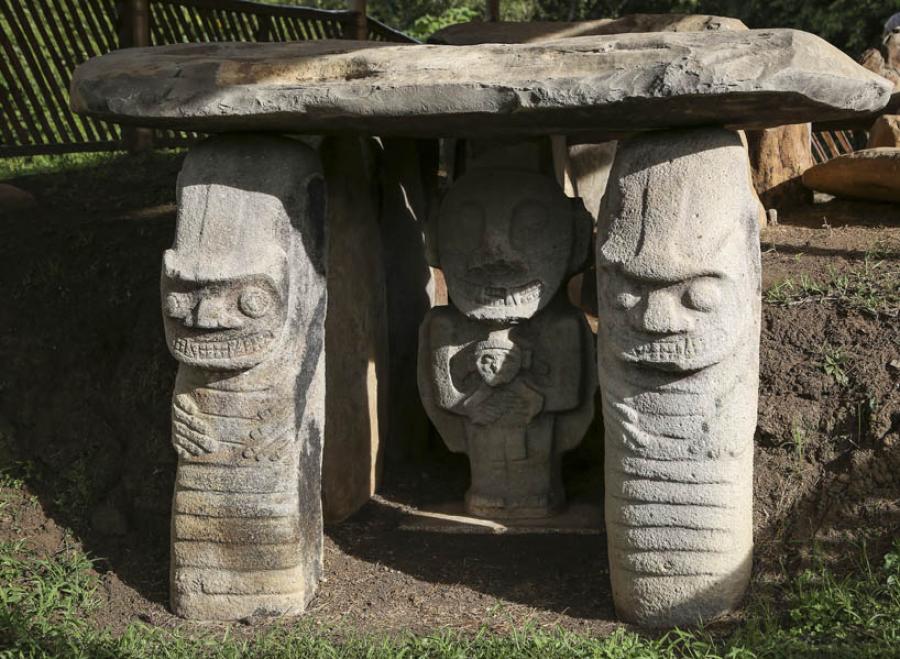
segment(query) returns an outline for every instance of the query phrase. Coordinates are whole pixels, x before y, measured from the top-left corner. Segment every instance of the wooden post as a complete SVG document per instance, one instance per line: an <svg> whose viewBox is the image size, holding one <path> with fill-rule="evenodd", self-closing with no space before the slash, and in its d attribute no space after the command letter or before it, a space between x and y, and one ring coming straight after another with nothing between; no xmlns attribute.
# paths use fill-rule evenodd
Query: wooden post
<svg viewBox="0 0 900 659"><path fill-rule="evenodd" d="M364 41L368 39L367 0L350 0L350 8L355 14L356 22L354 39Z"/></svg>
<svg viewBox="0 0 900 659"><path fill-rule="evenodd" d="M149 0L128 0L125 9L125 19L121 34L122 38L120 45L124 47L151 47L150 28L150 17ZM153 146L153 130L145 128L123 127L123 139L124 145L128 152L133 154L151 150Z"/></svg>
<svg viewBox="0 0 900 659"><path fill-rule="evenodd" d="M489 22L498 22L500 19L500 0L487 0L486 15L486 20Z"/></svg>

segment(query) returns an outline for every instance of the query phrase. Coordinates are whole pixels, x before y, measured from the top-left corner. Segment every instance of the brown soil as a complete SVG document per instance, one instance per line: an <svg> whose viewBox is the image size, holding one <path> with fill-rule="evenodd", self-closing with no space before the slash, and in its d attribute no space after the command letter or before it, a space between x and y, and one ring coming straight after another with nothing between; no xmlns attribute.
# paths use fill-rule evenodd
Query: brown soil
<svg viewBox="0 0 900 659"><path fill-rule="evenodd" d="M0 215L0 271L7 300L0 311L0 464L17 462L28 483L26 494L5 493L10 505L0 508L0 540L26 537L39 552L50 553L75 542L96 558L105 600L95 615L98 624L117 630L138 619L165 627L184 624L167 612L168 518L175 460L168 439L168 408L175 367L164 347L158 308L158 271L161 252L172 239L174 178L181 160L176 156L158 155L91 171L31 177L13 181L39 198L38 209ZM805 564L815 546L839 559L849 543L864 537L877 549L900 531L900 318L896 312L874 315L830 302L807 301L789 306L764 305L760 405L756 455L757 584L784 577ZM318 625L370 632L427 631L441 626L474 631L484 624L499 630L528 621L604 635L614 626L603 535L505 534L458 534L403 530L400 511L378 498L347 522L326 529L325 579L307 617ZM823 279L876 259L895 272L900 268L900 228L897 207L831 204L803 209L763 233L764 286L803 275ZM383 495L390 500L421 504L461 497L466 485L466 465L434 439L417 461L387 464ZM566 464L570 495L600 499L598 427ZM842 350L843 383L823 370L825 350Z"/></svg>

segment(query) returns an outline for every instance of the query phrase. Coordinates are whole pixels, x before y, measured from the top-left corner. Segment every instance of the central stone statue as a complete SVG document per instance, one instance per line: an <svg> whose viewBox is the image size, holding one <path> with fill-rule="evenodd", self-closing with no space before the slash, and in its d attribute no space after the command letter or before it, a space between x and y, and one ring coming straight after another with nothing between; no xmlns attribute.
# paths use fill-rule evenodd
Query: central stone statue
<svg viewBox="0 0 900 659"><path fill-rule="evenodd" d="M565 299L563 284L585 264L592 224L580 201L567 198L552 178L532 172L488 168L473 170L455 183L442 203L436 223L429 236L429 253L434 266L443 268L451 305L431 309L421 326L419 348L419 387L425 408L450 450L469 454L472 482L466 497L466 510L473 515L496 518L534 518L552 515L562 507L565 498L561 480L561 454L579 444L592 419L595 384L593 337L581 313Z"/></svg>

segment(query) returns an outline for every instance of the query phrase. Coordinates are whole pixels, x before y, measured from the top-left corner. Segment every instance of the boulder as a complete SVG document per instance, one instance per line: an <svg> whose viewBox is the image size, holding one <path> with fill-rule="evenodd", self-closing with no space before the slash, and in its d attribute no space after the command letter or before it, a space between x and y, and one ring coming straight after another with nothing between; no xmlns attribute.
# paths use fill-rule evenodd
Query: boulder
<svg viewBox="0 0 900 659"><path fill-rule="evenodd" d="M882 115L875 122L870 131L867 147L869 149L881 147L888 147L895 148L900 147L900 115Z"/></svg>
<svg viewBox="0 0 900 659"><path fill-rule="evenodd" d="M536 21L532 22L487 22L475 21L448 26L434 33L429 39L429 43L452 45L472 45L486 43L503 43L507 44L557 40L562 38L644 32L688 32L730 30L746 30L747 26L739 19L708 15L678 14L633 14L613 19L607 18L587 21L569 22Z"/></svg>
<svg viewBox="0 0 900 659"><path fill-rule="evenodd" d="M8 183L0 183L0 212L8 212L22 210L32 208L36 205L36 199L31 193Z"/></svg>
<svg viewBox="0 0 900 659"><path fill-rule="evenodd" d="M119 50L91 60L77 68L72 81L72 105L76 111L109 121L205 131L261 130L316 133L354 130L383 135L438 136L578 134L593 142L639 131L706 125L759 128L818 119L849 118L884 107L892 86L816 36L795 30L769 30L647 33L581 37L539 44L487 44L472 46L399 45L330 40L280 43L206 43Z"/></svg>
<svg viewBox="0 0 900 659"><path fill-rule="evenodd" d="M900 148L882 147L862 150L843 155L815 166L805 172L802 178L803 184L814 190L842 197L891 202L900 202Z"/></svg>

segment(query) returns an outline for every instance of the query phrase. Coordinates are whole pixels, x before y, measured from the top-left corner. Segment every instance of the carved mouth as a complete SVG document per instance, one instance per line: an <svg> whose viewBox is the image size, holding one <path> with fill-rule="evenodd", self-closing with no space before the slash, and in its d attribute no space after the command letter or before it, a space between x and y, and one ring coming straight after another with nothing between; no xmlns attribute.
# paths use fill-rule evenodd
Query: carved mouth
<svg viewBox="0 0 900 659"><path fill-rule="evenodd" d="M543 290L543 283L539 280L534 280L524 285L512 287L470 285L474 293L473 298L480 304L488 306L501 307L514 306L529 303L539 299Z"/></svg>
<svg viewBox="0 0 900 659"><path fill-rule="evenodd" d="M243 336L228 340L189 338L177 338L172 341L172 351L189 359L223 359L244 357L258 352L267 346L274 338L274 332L266 331L247 336Z"/></svg>
<svg viewBox="0 0 900 659"><path fill-rule="evenodd" d="M693 363L707 355L720 343L707 337L697 336L680 336L660 340L643 342L635 341L630 349L623 350L622 358L629 361L651 364L659 364L686 365Z"/></svg>

